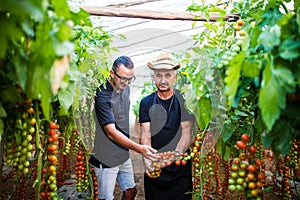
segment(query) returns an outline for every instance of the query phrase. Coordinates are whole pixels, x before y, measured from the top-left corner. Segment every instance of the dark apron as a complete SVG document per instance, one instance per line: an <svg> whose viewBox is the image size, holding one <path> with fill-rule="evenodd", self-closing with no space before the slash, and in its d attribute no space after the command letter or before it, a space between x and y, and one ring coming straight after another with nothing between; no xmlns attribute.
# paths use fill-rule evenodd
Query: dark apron
<svg viewBox="0 0 300 200"><path fill-rule="evenodd" d="M145 192L145 196L146 200L187 200L191 199L191 194L183 194L192 191L192 185L191 162L188 160L187 165L183 166L176 166L173 162L173 164L162 169L160 176L157 178L149 178L146 174L144 177ZM180 104L176 96L172 105L170 112L166 112L167 108L164 109L157 99L156 94L153 99L152 107L150 108L149 113L151 120L151 141L152 147L158 150L158 152L174 151L181 137L181 109Z"/></svg>

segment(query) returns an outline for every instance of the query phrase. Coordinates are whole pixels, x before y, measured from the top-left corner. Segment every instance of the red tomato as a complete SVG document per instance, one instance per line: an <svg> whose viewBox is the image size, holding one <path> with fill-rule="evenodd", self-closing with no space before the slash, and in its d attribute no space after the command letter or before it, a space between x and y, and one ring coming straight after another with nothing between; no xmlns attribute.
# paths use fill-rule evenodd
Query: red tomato
<svg viewBox="0 0 300 200"><path fill-rule="evenodd" d="M260 159L256 159L255 162L258 167L260 167L262 165L262 161Z"/></svg>
<svg viewBox="0 0 300 200"><path fill-rule="evenodd" d="M237 143L236 144L238 148L242 149L246 149L246 145L244 141L237 141Z"/></svg>
<svg viewBox="0 0 300 200"><path fill-rule="evenodd" d="M52 129L56 129L57 126L56 123L52 122L49 123L49 128Z"/></svg>
<svg viewBox="0 0 300 200"><path fill-rule="evenodd" d="M181 162L180 160L176 160L175 163L175 165L179 166Z"/></svg>
<svg viewBox="0 0 300 200"><path fill-rule="evenodd" d="M254 165L249 165L248 167L248 171L254 173L256 172L256 166Z"/></svg>
<svg viewBox="0 0 300 200"><path fill-rule="evenodd" d="M255 145L251 145L249 151L254 154L255 153L257 149Z"/></svg>
<svg viewBox="0 0 300 200"><path fill-rule="evenodd" d="M249 142L250 138L248 134L246 133L241 136L242 141L246 142L245 143Z"/></svg>

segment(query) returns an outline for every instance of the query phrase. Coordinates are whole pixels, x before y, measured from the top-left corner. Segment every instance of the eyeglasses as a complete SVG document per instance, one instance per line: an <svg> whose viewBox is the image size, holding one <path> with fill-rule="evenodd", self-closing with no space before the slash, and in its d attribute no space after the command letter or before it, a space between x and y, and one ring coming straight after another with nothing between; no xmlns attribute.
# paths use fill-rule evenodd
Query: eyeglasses
<svg viewBox="0 0 300 200"><path fill-rule="evenodd" d="M134 82L136 78L135 76L134 76L130 78L128 78L118 75L116 71L113 69L114 74L119 78L121 83L126 83L124 82L128 81L128 83Z"/></svg>

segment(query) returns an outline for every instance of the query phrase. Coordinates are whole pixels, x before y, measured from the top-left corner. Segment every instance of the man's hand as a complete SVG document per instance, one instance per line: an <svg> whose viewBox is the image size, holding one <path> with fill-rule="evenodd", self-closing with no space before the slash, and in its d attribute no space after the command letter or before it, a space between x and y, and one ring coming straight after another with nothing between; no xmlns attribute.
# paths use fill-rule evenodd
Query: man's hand
<svg viewBox="0 0 300 200"><path fill-rule="evenodd" d="M151 178L157 178L159 175L156 173L154 168L152 166L151 168L152 161L144 157L143 159L144 161L145 168L145 172L147 175L148 176Z"/></svg>
<svg viewBox="0 0 300 200"><path fill-rule="evenodd" d="M156 155L157 150L156 150L150 146L146 145L141 145L141 149L140 152L143 156L151 161L155 161L159 159L160 157Z"/></svg>

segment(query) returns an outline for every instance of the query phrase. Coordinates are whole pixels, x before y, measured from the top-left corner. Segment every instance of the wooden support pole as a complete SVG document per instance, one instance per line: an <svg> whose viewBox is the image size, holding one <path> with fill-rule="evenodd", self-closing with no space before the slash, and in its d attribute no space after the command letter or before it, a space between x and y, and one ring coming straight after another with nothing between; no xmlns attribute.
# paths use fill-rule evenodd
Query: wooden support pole
<svg viewBox="0 0 300 200"><path fill-rule="evenodd" d="M231 14L227 15L224 17L221 16L217 13L211 13L210 17L208 20L206 17L197 15L196 13L188 12L177 12L159 11L155 11L139 9L118 8L116 7L97 7L85 6L81 6L81 8L85 9L88 13L92 15L105 16L119 17L134 18L152 19L155 20L177 20L200 21L210 21L214 22L218 20L218 19L222 19L230 21L236 21L240 18L238 14Z"/></svg>

